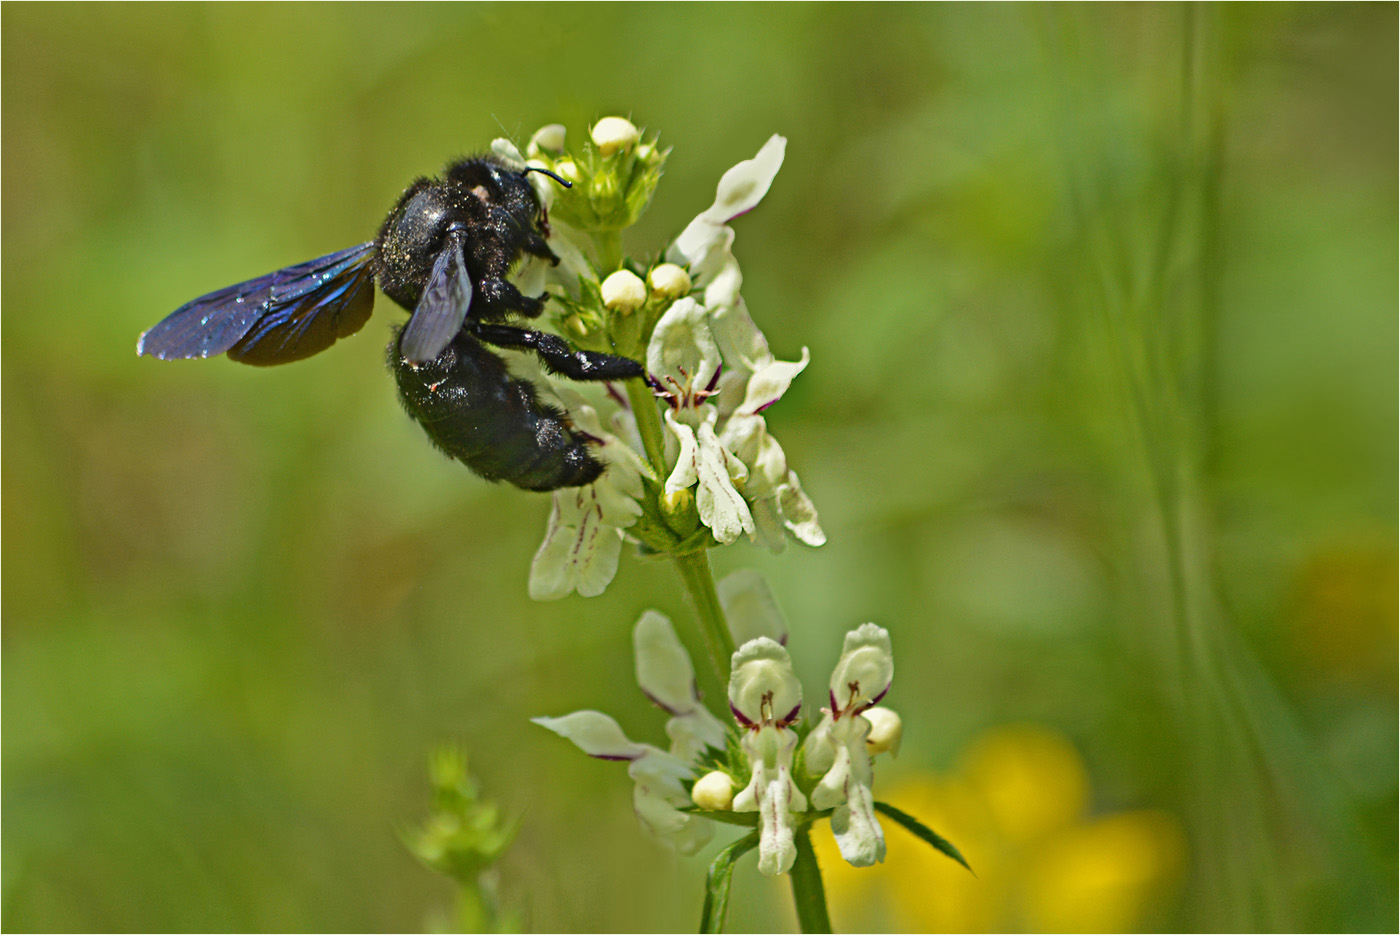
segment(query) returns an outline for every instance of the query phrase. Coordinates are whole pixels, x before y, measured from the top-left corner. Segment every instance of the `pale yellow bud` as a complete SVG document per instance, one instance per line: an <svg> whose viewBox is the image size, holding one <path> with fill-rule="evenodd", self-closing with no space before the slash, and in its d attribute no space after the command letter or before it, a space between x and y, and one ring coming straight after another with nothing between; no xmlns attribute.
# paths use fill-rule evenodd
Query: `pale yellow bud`
<svg viewBox="0 0 1400 935"><path fill-rule="evenodd" d="M866 750L872 756L889 751L892 757L897 755L902 739L902 720L898 714L887 708L877 706L865 710L862 714L872 725L871 730L866 739Z"/></svg>
<svg viewBox="0 0 1400 935"><path fill-rule="evenodd" d="M537 156L542 151L557 153L564 149L566 130L563 124L550 124L539 129L531 139L527 147L527 156Z"/></svg>
<svg viewBox="0 0 1400 935"><path fill-rule="evenodd" d="M661 500L662 507L670 515L676 515L689 509L694 501L694 492L688 487L671 492L663 493Z"/></svg>
<svg viewBox="0 0 1400 935"><path fill-rule="evenodd" d="M648 279L652 295L663 299L674 299L688 294L692 286L691 280L685 269L675 264L663 263L651 270Z"/></svg>
<svg viewBox="0 0 1400 935"><path fill-rule="evenodd" d="M609 156L635 145L640 138L640 132L629 120L619 117L605 117L590 129L591 138L603 156Z"/></svg>
<svg viewBox="0 0 1400 935"><path fill-rule="evenodd" d="M734 796L733 782L727 774L719 771L713 771L698 779L692 788L691 799L698 808L714 811L727 811L731 809Z"/></svg>
<svg viewBox="0 0 1400 935"><path fill-rule="evenodd" d="M625 315L634 312L646 301L647 291L645 284L637 275L626 269L613 272L599 286L604 305L609 309Z"/></svg>
<svg viewBox="0 0 1400 935"><path fill-rule="evenodd" d="M562 160L554 165L554 172L562 178L571 183L576 184L581 180L581 175L576 164L571 160Z"/></svg>
<svg viewBox="0 0 1400 935"><path fill-rule="evenodd" d="M565 327L574 332L577 336L582 337L587 336L590 331L579 315L575 314L568 317L564 323Z"/></svg>

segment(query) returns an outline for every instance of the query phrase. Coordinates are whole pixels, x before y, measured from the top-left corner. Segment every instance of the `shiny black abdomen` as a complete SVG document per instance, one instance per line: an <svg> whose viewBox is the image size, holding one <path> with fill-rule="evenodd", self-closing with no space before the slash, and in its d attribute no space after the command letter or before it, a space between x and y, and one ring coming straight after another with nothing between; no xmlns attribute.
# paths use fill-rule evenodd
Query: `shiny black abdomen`
<svg viewBox="0 0 1400 935"><path fill-rule="evenodd" d="M540 401L532 383L511 376L503 360L471 335L462 332L437 359L416 365L409 364L398 351L398 337L389 345L389 364L395 375L403 405L438 448L490 481L505 481L523 489L542 491L591 483L601 474L604 466L589 453L590 437L578 431L561 411Z"/></svg>

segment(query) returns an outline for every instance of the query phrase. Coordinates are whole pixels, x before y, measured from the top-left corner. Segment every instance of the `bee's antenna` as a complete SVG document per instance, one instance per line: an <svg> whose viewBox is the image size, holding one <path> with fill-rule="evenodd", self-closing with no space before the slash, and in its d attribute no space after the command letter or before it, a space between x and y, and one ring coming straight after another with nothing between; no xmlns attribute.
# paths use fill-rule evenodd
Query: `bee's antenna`
<svg viewBox="0 0 1400 935"><path fill-rule="evenodd" d="M527 166L522 173L522 175L532 172L538 172L548 176L566 188L572 188L572 183L565 180L550 170L538 167L531 166Z"/></svg>

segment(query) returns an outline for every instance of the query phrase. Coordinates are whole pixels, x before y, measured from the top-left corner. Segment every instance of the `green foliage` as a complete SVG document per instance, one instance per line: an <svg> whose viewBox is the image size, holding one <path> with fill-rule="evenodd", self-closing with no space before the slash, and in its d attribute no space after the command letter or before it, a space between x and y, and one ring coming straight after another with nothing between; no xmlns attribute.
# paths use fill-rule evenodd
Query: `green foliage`
<svg viewBox="0 0 1400 935"><path fill-rule="evenodd" d="M892 819L935 849L954 860L975 874L968 862L954 845L914 817L887 803L877 801L873 804L876 810Z"/></svg>
<svg viewBox="0 0 1400 935"><path fill-rule="evenodd" d="M734 868L739 858L759 845L759 832L755 830L721 849L711 863L706 878L706 885L699 931L703 933L718 933L724 931L727 915L730 889Z"/></svg>
<svg viewBox="0 0 1400 935"><path fill-rule="evenodd" d="M404 844L424 864L451 879L457 885L458 899L454 930L465 932L515 931L519 929L513 913L502 913L498 905L494 880L487 874L499 861L515 837L519 825L502 821L499 809L495 804L480 799L478 785L468 772L466 752L456 748L441 748L432 754L429 771L433 800L431 815L419 830L404 833Z"/></svg>

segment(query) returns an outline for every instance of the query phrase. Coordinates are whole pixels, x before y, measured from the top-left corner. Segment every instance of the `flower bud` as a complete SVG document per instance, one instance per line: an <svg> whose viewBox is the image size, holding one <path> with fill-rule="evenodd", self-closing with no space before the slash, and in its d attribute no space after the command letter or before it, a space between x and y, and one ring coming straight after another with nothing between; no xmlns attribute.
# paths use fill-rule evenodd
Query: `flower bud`
<svg viewBox="0 0 1400 935"><path fill-rule="evenodd" d="M691 509L694 502L694 494L692 488L686 487L662 494L661 503L663 509L669 516L675 516Z"/></svg>
<svg viewBox="0 0 1400 935"><path fill-rule="evenodd" d="M897 713L887 708L877 706L865 710L862 714L871 724L871 729L865 740L866 751L872 756L885 752L890 752L891 756L897 756L902 739L902 720Z"/></svg>
<svg viewBox="0 0 1400 935"><path fill-rule="evenodd" d="M640 138L640 131L629 120L619 117L605 117L590 129L591 138L603 156L610 156L635 145Z"/></svg>
<svg viewBox="0 0 1400 935"><path fill-rule="evenodd" d="M559 176L572 184L576 184L581 181L582 177L576 164L571 160L564 159L555 164L554 171Z"/></svg>
<svg viewBox="0 0 1400 935"><path fill-rule="evenodd" d="M676 299L689 293L693 283L685 269L675 264L663 263L651 270L648 279L652 295L657 298Z"/></svg>
<svg viewBox="0 0 1400 935"><path fill-rule="evenodd" d="M734 796L733 780L726 774L719 771L711 771L697 780L692 788L691 795L692 800L697 807L712 811L727 811L731 809Z"/></svg>
<svg viewBox="0 0 1400 935"><path fill-rule="evenodd" d="M537 156L543 151L558 153L563 151L565 143L566 127L561 124L551 124L540 128L532 137L527 147L527 155L532 157Z"/></svg>
<svg viewBox="0 0 1400 935"><path fill-rule="evenodd" d="M612 273L601 283L600 290L604 305L609 309L624 315L632 313L645 302L647 295L646 284L631 271L623 269Z"/></svg>
<svg viewBox="0 0 1400 935"><path fill-rule="evenodd" d="M586 337L589 333L589 328L578 314L572 314L564 322L564 326L570 330L577 336L581 338Z"/></svg>

